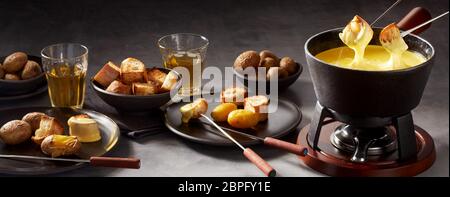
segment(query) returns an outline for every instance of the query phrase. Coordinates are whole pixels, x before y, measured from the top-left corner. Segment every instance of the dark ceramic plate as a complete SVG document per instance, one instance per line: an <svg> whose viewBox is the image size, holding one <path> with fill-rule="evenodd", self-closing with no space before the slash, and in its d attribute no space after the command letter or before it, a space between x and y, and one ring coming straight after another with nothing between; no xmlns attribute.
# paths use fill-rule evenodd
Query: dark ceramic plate
<svg viewBox="0 0 450 197"><path fill-rule="evenodd" d="M176 73L178 77L178 81L175 87L169 92L145 96L129 95L120 94L108 92L92 79L90 82L91 86L99 97L104 101L118 110L124 112L145 112L163 106L171 100L171 94L175 94L174 92L178 91L182 84L181 79L181 75ZM166 73L168 73L172 70L164 68L157 68Z"/></svg>
<svg viewBox="0 0 450 197"><path fill-rule="evenodd" d="M64 126L66 134L68 134L68 128L67 121L71 116L84 113L97 121L102 138L101 141L90 143L82 143L81 150L74 158L82 158L87 159L92 156L102 156L114 147L118 140L120 131L115 122L108 117L100 113L94 111L82 109L80 110L75 110L67 108L37 107L30 107L28 108L21 108L0 110L0 126L11 120L20 119L27 113L32 112L43 112L50 116L57 118ZM0 158L0 173L7 174L15 174L32 175L56 173L72 170L86 165L82 163L67 162L30 160L8 159ZM41 156L48 157L41 152L40 147L30 141L14 146L8 146L0 142L0 154L19 155Z"/></svg>
<svg viewBox="0 0 450 197"><path fill-rule="evenodd" d="M24 94L9 96L4 96L0 95L0 101L10 101L18 99L22 99L35 96L47 91L48 87L47 85L44 85L35 90L35 91Z"/></svg>
<svg viewBox="0 0 450 197"><path fill-rule="evenodd" d="M23 98L33 95L37 90L41 90L43 86L47 86L47 85L44 72L43 72L38 76L36 77L31 79L15 81L7 80L0 79L0 100L2 97L21 96L25 95L25 97L20 97ZM28 59L37 62L42 68L42 62L40 57L36 56L28 55ZM3 62L3 60L7 57L0 57L0 61Z"/></svg>
<svg viewBox="0 0 450 197"><path fill-rule="evenodd" d="M287 100L279 98L278 100L271 99L270 101L269 108L275 106L275 102L278 102L278 109L273 113L269 113L269 117L267 122L260 122L255 128L239 130L241 131L264 138L265 137L272 137L276 138L281 137L295 130L301 121L302 115L300 110L297 105ZM214 128L199 122L199 120L194 120L187 124L183 124L181 121L181 114L178 109L187 103L181 102L169 106L166 110L165 117L165 124L170 130L181 137L196 142L210 145L229 146L235 145L230 140L216 133L219 132ZM229 132L235 139L244 145L251 145L261 143L260 141ZM210 117L211 110L221 103L213 102L208 102L208 111L206 114ZM221 126L231 128L226 122L222 123L217 123ZM208 121L201 118L200 121L204 122Z"/></svg>

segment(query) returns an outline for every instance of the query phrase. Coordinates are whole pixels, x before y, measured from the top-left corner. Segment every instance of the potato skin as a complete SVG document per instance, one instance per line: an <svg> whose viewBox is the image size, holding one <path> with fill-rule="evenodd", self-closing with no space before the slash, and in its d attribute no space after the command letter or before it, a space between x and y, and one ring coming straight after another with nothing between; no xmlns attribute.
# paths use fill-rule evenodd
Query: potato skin
<svg viewBox="0 0 450 197"><path fill-rule="evenodd" d="M24 67L28 60L28 55L22 52L16 52L6 57L3 63L3 67L7 74L8 73L14 73L20 71Z"/></svg>
<svg viewBox="0 0 450 197"><path fill-rule="evenodd" d="M42 69L40 65L37 62L29 60L25 65L21 73L21 78L24 80L33 78L37 76L42 73Z"/></svg>
<svg viewBox="0 0 450 197"><path fill-rule="evenodd" d="M284 69L280 67L272 67L268 70L267 74L267 78L268 80L272 80L275 79L276 75L276 72L278 72L278 79L281 79L287 77L289 75L287 71Z"/></svg>
<svg viewBox="0 0 450 197"><path fill-rule="evenodd" d="M253 127L257 125L259 121L259 118L258 114L248 110L242 109L238 109L229 113L227 120L228 124L236 128L244 129Z"/></svg>
<svg viewBox="0 0 450 197"><path fill-rule="evenodd" d="M244 69L248 67L258 67L260 62L260 58L259 54L255 51L246 51L242 53L236 58L236 59L234 63L234 68L237 69Z"/></svg>
<svg viewBox="0 0 450 197"><path fill-rule="evenodd" d="M267 71L272 67L276 67L278 66L278 62L274 59L270 57L268 57L264 58L261 62L261 65L259 66L264 67L266 68L266 72Z"/></svg>
<svg viewBox="0 0 450 197"><path fill-rule="evenodd" d="M268 57L272 58L273 59L278 63L276 65L277 67L280 60L274 53L269 50L264 50L259 53L261 60L261 61Z"/></svg>
<svg viewBox="0 0 450 197"><path fill-rule="evenodd" d="M6 74L5 75L4 79L7 80L20 80L20 77L19 76L15 74L8 73Z"/></svg>
<svg viewBox="0 0 450 197"><path fill-rule="evenodd" d="M32 131L34 131L40 127L40 122L42 117L48 117L45 113L39 112L30 112L23 116L22 120L28 123L31 127Z"/></svg>
<svg viewBox="0 0 450 197"><path fill-rule="evenodd" d="M74 136L58 135L51 135L49 136L48 136L43 140L41 144L41 148L42 152L53 157L57 157L71 155L75 154L79 151L81 147L81 143L78 139L78 138Z"/></svg>
<svg viewBox="0 0 450 197"><path fill-rule="evenodd" d="M211 113L211 117L217 122L223 122L227 121L227 120L229 113L237 109L237 106L233 103L222 103L215 107Z"/></svg>
<svg viewBox="0 0 450 197"><path fill-rule="evenodd" d="M297 65L295 61L292 58L288 57L283 57L280 61L280 68L282 68L286 70L289 74L290 75L296 72L297 70Z"/></svg>
<svg viewBox="0 0 450 197"><path fill-rule="evenodd" d="M0 139L6 144L10 145L14 145L19 144L26 141L31 138L32 132L31 127L27 122L20 120L12 120L3 125L0 129Z"/></svg>

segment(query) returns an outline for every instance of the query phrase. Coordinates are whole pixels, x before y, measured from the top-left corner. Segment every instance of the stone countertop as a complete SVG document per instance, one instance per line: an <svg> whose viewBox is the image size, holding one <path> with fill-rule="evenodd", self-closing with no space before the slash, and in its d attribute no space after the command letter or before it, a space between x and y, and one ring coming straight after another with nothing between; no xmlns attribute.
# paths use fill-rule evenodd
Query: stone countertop
<svg viewBox="0 0 450 197"><path fill-rule="evenodd" d="M76 42L85 44L89 49L89 61L88 78L94 75L107 60L119 61L129 56L143 60L148 65L161 66L161 57L155 41L160 37L167 34L179 32L192 32L204 35L211 40L207 55L207 66L216 66L220 68L231 65L237 55L242 51L251 49L256 50L269 49L280 55L292 57L306 67L301 77L281 95L298 104L304 115L298 130L285 138L294 142L299 129L309 123L316 100L305 59L303 46L308 37L320 31L343 26L356 14L364 17L369 21L374 19L394 1L373 0L369 1L279 1L201 1L197 0L185 1L130 1L120 2L106 1L48 1L44 3L34 2L0 1L0 55L6 55L14 51L24 51L30 54L39 55L41 49L50 44L61 42ZM110 154L114 156L132 156L141 158L143 167L139 170L115 169L87 167L69 172L58 174L54 176L262 176L262 173L243 157L241 151L236 147L216 147L193 143L168 132L138 140L133 140L122 136L119 142ZM449 176L449 60L448 55L449 33L449 21L447 16L433 24L429 30L421 35L435 46L436 52L435 64L420 104L413 112L414 122L429 132L435 141L437 158L433 166L418 176ZM277 170L279 176L324 176L305 166L296 156L262 146L252 147ZM434 16L448 10L448 1L436 0L412 0L403 2L377 23L381 26L398 20L414 7L421 6L428 8ZM9 102L0 102L0 108L31 106L50 106L47 93L45 93L31 98ZM91 89L87 88L86 107L105 113L117 113L114 109L103 102Z"/></svg>

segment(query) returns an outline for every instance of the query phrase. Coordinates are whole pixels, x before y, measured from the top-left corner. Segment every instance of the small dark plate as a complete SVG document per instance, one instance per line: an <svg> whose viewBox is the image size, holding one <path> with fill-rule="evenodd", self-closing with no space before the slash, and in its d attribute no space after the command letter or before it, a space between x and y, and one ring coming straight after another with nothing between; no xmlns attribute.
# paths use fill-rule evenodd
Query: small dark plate
<svg viewBox="0 0 450 197"><path fill-rule="evenodd" d="M297 80L301 74L303 70L303 66L301 64L297 63L297 71L293 74L288 76L288 77L280 79L278 79L278 90L281 91L285 90ZM258 80L254 78L250 78L247 76L245 76L241 73L233 68L233 71L237 77L240 81L242 83L247 87L250 80L252 83L256 83ZM266 92L270 92L270 81L266 81Z"/></svg>
<svg viewBox="0 0 450 197"><path fill-rule="evenodd" d="M169 92L145 96L129 95L120 94L108 92L92 79L90 80L91 86L99 97L108 104L115 108L119 111L126 112L144 112L163 106L171 100L171 94L175 94L174 91L177 93L182 84L181 81L181 75L176 73L178 77L178 81L175 87ZM171 69L161 68L157 68L166 73L170 73Z"/></svg>
<svg viewBox="0 0 450 197"><path fill-rule="evenodd" d="M265 137L270 137L279 138L295 130L301 121L303 115L297 105L287 100L285 100L280 98L276 100L272 99L270 101L269 108L274 106L274 102L278 102L278 108L276 112L269 114L268 121L259 123L255 128L249 129L244 129L238 130L243 132L264 138ZM233 142L217 133L217 129L201 123L197 120L193 120L188 124L183 124L181 121L181 114L179 110L180 107L186 104L185 102L181 102L169 106L166 110L165 117L165 124L171 131L183 138L196 142L210 145L229 146L234 146ZM246 137L241 135L227 132L243 145L251 145L261 143L260 141ZM213 102L208 102L208 111L206 115L210 116L211 111L221 103ZM234 129L225 122L223 123L217 123L221 126ZM199 119L203 122L207 122L207 120Z"/></svg>
<svg viewBox="0 0 450 197"><path fill-rule="evenodd" d="M37 107L30 107L26 108L20 108L0 110L0 126L11 120L20 119L26 114L30 112L43 112L50 116L54 117L60 121L64 126L65 133L68 134L69 129L68 128L67 121L71 116L79 114L86 114L97 121L102 138L101 141L90 143L83 143L80 152L73 158L80 158L87 159L92 156L102 156L113 148L118 141L120 132L116 123L108 117L100 113L94 111L82 109L78 110L67 108ZM29 175L48 174L62 172L72 170L84 166L84 163L32 160L10 159L0 158L0 173L7 174L16 174ZM48 157L40 151L40 147L29 140L29 141L19 145L12 146L6 145L0 141L0 154L37 156Z"/></svg>
<svg viewBox="0 0 450 197"><path fill-rule="evenodd" d="M43 86L47 86L47 85L44 72L43 72L39 75L31 79L14 81L12 80L8 80L0 79L0 98L2 97L15 96L22 95L26 95L32 93L37 91L35 90L42 88ZM43 71L42 65L42 62L40 57L31 55L28 55L28 59L37 62L41 67ZM0 61L3 62L3 61L6 57L2 56L1 58L0 56Z"/></svg>

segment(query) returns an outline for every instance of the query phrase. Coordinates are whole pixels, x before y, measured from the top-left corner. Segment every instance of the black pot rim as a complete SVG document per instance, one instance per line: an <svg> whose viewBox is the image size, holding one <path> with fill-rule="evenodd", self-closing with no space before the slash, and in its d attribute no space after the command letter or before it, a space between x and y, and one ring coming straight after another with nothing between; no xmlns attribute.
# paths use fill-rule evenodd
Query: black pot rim
<svg viewBox="0 0 450 197"><path fill-rule="evenodd" d="M338 69L348 70L353 72L370 73L396 73L405 72L417 69L426 66L426 65L430 60L434 59L435 54L435 50L433 46L428 41L417 35L413 34L409 34L406 36L411 36L429 45L432 50L431 52L431 56L424 62L418 65L412 67L400 69L391 70L383 71L375 71L361 70L345 68L330 64L319 59L312 55L308 49L308 46L311 40L315 39L317 36L330 32L336 31L340 31L345 27L339 27L337 28L331 29L320 32L312 36L305 42L304 47L305 54L315 60L326 65L334 67ZM373 29L380 29L382 28L376 27L372 28Z"/></svg>

